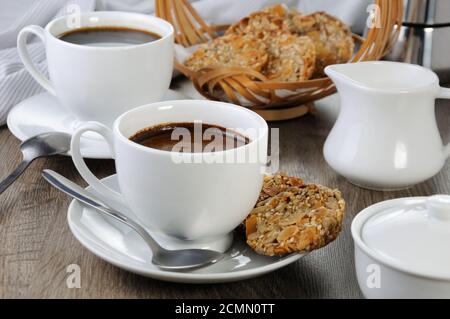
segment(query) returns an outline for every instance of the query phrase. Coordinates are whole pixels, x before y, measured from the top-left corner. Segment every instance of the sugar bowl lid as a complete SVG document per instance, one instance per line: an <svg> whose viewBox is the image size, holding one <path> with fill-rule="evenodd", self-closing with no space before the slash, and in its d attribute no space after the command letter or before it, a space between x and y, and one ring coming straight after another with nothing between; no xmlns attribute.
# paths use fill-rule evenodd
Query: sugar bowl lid
<svg viewBox="0 0 450 319"><path fill-rule="evenodd" d="M366 209L357 216L352 227L352 231L357 244L378 260L392 267L421 276L430 277L438 279L450 280L450 195L437 195L430 197L422 197L398 199L380 203Z"/></svg>

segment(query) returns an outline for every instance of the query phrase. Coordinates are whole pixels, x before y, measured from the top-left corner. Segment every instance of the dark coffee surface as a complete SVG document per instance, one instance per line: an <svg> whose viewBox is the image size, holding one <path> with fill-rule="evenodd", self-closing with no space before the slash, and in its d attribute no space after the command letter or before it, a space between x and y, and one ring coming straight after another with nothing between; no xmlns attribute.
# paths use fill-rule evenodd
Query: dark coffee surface
<svg viewBox="0 0 450 319"><path fill-rule="evenodd" d="M135 134L130 140L141 145L159 150L191 153L212 152L232 149L251 143L248 138L232 130L218 126L206 124L192 123L169 123L147 128Z"/></svg>
<svg viewBox="0 0 450 319"><path fill-rule="evenodd" d="M160 36L149 31L140 30L123 27L96 27L94 28L82 28L71 31L64 34L59 37L62 40L74 44L91 46L112 47L120 46L137 45L152 42L161 38Z"/></svg>

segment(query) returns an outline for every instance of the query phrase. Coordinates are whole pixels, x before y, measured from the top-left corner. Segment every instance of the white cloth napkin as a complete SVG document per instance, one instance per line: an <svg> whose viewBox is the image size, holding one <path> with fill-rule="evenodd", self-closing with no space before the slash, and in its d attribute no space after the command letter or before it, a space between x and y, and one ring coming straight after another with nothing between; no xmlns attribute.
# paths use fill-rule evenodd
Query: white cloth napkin
<svg viewBox="0 0 450 319"><path fill-rule="evenodd" d="M32 78L24 68L21 62L16 49L16 39L19 32L23 27L33 24L43 26L56 17L66 14L68 6L74 4L79 5L82 12L86 12L95 10L130 11L151 14L154 10L154 1L149 0L17 0L0 0L0 125L4 124L9 110L21 101L44 90ZM282 2L291 7L297 7L300 11L305 13L324 10L342 19L352 26L355 32L362 32L367 18L366 8L373 0L342 0L338 2L334 0L287 0L283 1L271 0L192 0L195 7L206 21L217 23L231 23L256 10L269 5ZM40 70L46 72L45 52L42 43L38 41L32 41L29 45L30 54Z"/></svg>

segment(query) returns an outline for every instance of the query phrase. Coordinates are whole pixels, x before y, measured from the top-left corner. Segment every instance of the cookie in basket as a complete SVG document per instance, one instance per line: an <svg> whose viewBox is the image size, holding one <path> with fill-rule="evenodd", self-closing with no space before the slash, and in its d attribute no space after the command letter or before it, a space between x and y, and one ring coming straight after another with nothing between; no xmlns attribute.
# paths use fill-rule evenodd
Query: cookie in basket
<svg viewBox="0 0 450 319"><path fill-rule="evenodd" d="M284 5L274 5L276 6L269 7L261 11L255 12L244 18L237 23L229 27L225 34L230 35L230 34L247 35L252 35L257 37L262 40L269 40L271 35L276 36L283 32L289 32L289 27L284 22L288 11Z"/></svg>
<svg viewBox="0 0 450 319"><path fill-rule="evenodd" d="M310 79L314 73L316 60L315 46L313 42L310 38L303 36L299 36L287 33L282 33L272 39L268 44L268 48L269 58L267 66L263 69L262 73L270 80L276 81L293 82L297 82Z"/></svg>
<svg viewBox="0 0 450 319"><path fill-rule="evenodd" d="M351 31L348 26L338 19L324 12L317 12L309 15L294 14L291 18L291 31L301 35L310 37L315 44L316 52L316 60L315 77L319 77L324 76L324 68L329 65L349 62L353 55L355 46Z"/></svg>
<svg viewBox="0 0 450 319"><path fill-rule="evenodd" d="M185 63L187 67L194 71L209 67L239 67L250 68L257 71L261 71L263 67L267 64L268 59L268 55L266 51L266 47L257 39L253 37L232 34L217 38L196 50L193 54Z"/></svg>
<svg viewBox="0 0 450 319"><path fill-rule="evenodd" d="M268 64L261 72L271 80L275 81L294 82L303 81L309 79L313 74L315 66L315 47L311 39L291 33L288 21L292 15L284 5L275 5L250 15L228 29L226 34L256 37L266 46L269 57Z"/></svg>
<svg viewBox="0 0 450 319"><path fill-rule="evenodd" d="M259 254L270 256L281 256L292 253L305 253L325 246L336 239L342 228L345 207L345 203L340 192L320 185L310 184L305 184L300 179L280 174L275 176L270 176L265 178L263 189L257 204L245 221L247 240L248 245Z"/></svg>

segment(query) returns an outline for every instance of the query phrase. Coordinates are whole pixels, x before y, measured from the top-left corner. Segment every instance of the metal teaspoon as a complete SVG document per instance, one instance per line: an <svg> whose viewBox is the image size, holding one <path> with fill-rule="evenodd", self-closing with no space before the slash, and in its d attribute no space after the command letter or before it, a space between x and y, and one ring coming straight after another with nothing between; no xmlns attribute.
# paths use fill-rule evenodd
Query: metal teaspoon
<svg viewBox="0 0 450 319"><path fill-rule="evenodd" d="M222 259L225 255L217 251L198 249L172 250L168 250L160 246L144 228L136 222L119 212L110 208L98 199L93 194L59 174L50 170L44 170L42 176L52 185L61 191L85 204L110 217L111 217L135 230L144 240L151 250L153 254L152 263L162 269L169 270L187 270L201 267L213 264Z"/></svg>
<svg viewBox="0 0 450 319"><path fill-rule="evenodd" d="M54 132L37 135L25 141L19 146L23 155L23 160L13 172L2 181L0 183L0 195L25 171L25 169L36 159L42 157L50 156L67 153L70 149L71 135L64 133Z"/></svg>

